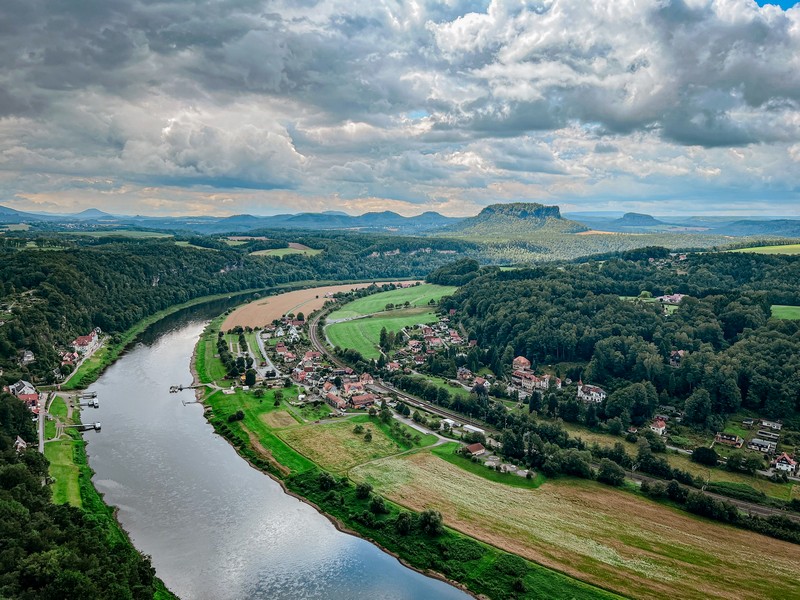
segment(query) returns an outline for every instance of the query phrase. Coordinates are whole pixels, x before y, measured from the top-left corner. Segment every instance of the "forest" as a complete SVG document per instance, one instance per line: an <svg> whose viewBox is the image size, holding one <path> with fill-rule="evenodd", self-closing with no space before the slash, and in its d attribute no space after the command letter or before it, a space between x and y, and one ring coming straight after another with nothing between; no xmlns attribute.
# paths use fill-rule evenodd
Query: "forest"
<svg viewBox="0 0 800 600"><path fill-rule="evenodd" d="M576 264L554 264L508 271L486 268L442 304L443 310L456 309L460 322L486 353L482 360L499 375L509 371L512 359L520 354L531 360L535 369L553 365L557 375L601 386L610 394L597 415L601 420L619 418L624 426L640 425L650 418L658 405L670 405L684 410L686 423L716 429L728 415L743 407L773 418L792 418L800 409L800 321L771 319L772 304L800 305L800 260L792 257L725 253L690 254L683 261L661 249L648 249L620 258ZM684 294L676 310L668 311L654 298L666 294ZM676 351L683 351L678 362L669 360ZM428 278L435 282L442 274L435 272ZM452 275L452 266L441 271Z"/></svg>
<svg viewBox="0 0 800 600"><path fill-rule="evenodd" d="M112 236L97 238L53 234L37 239L35 247L18 249L11 243L0 248L0 357L0 384L23 378L41 383L52 382L61 362L57 351L65 349L71 340L97 326L112 336L132 326L136 322L167 307L202 296L307 281L339 281L419 277L452 260L452 253L469 245L463 242L365 235L281 233L282 239L256 240L233 247L216 238L187 237L188 245L178 245L172 237L159 239ZM316 256L292 255L281 258L250 255L259 248L286 246L287 238L324 251ZM35 362L22 366L19 362L23 349L34 352ZM399 249L401 254L384 254Z"/></svg>
<svg viewBox="0 0 800 600"><path fill-rule="evenodd" d="M0 597L27 600L55 600L69 597L89 600L114 598L133 600L153 598L157 588L155 573L148 559L141 555L109 526L110 520L71 506L51 504L50 488L41 484L48 474L48 462L34 447L18 452L12 447L17 435L30 443L35 443L36 435L27 407L11 395L0 393L0 554Z"/></svg>

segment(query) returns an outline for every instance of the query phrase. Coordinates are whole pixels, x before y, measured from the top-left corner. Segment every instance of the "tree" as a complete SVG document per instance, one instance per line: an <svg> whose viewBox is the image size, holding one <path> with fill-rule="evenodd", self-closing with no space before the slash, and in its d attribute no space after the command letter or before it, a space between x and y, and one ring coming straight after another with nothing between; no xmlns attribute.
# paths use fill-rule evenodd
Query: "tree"
<svg viewBox="0 0 800 600"><path fill-rule="evenodd" d="M385 403L383 403L379 414L379 418L381 422L387 424L392 421L392 412Z"/></svg>
<svg viewBox="0 0 800 600"><path fill-rule="evenodd" d="M684 413L684 418L687 423L699 426L705 426L709 416L711 407L711 401L709 393L705 389L701 388L693 393L686 401Z"/></svg>
<svg viewBox="0 0 800 600"><path fill-rule="evenodd" d="M327 491L335 487L336 483L335 478L329 473L323 470L318 477L318 484L321 490Z"/></svg>
<svg viewBox="0 0 800 600"><path fill-rule="evenodd" d="M716 451L712 448L702 446L697 448L692 452L691 461L708 466L716 466L718 463L719 457Z"/></svg>
<svg viewBox="0 0 800 600"><path fill-rule="evenodd" d="M411 514L407 512L400 512L395 521L395 528L397 532L401 535L407 535L412 530L413 520Z"/></svg>
<svg viewBox="0 0 800 600"><path fill-rule="evenodd" d="M614 486L620 486L624 483L625 477L625 471L615 462L607 458L601 459L597 479L601 482Z"/></svg>
<svg viewBox="0 0 800 600"><path fill-rule="evenodd" d="M443 522L442 515L437 511L432 509L428 509L419 514L418 520L418 524L421 531L426 534L432 536L439 536L443 531Z"/></svg>
<svg viewBox="0 0 800 600"><path fill-rule="evenodd" d="M373 488L370 484L365 482L362 482L356 485L356 497L360 499L365 499L369 497L373 489Z"/></svg>
<svg viewBox="0 0 800 600"><path fill-rule="evenodd" d="M362 424L356 424L353 429L353 432L358 435L360 435L364 433L364 428Z"/></svg>
<svg viewBox="0 0 800 600"><path fill-rule="evenodd" d="M256 371L253 369L248 369L245 374L245 382L244 382L246 386L254 386L256 382Z"/></svg>
<svg viewBox="0 0 800 600"><path fill-rule="evenodd" d="M364 441L369 443L370 442L372 441L373 437L371 430L367 430L364 436Z"/></svg>

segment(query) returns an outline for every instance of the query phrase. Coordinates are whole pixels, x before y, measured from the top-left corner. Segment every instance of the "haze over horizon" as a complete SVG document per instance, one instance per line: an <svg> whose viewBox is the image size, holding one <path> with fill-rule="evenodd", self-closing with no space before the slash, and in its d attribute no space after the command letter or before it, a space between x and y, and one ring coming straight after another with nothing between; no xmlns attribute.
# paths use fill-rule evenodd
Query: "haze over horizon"
<svg viewBox="0 0 800 600"><path fill-rule="evenodd" d="M91 208L125 215L262 215L333 210L354 214L388 209L407 216L431 211L467 217L496 202L527 201L560 206L563 212L632 211L658 215L800 215L800 9L791 2L761 5L751 0L664 0L604 2L451 0L447 2L225 2L209 6L185 1L152 4L139 0L65 4L33 0L11 0L0 7L0 204L17 210L68 213Z"/></svg>

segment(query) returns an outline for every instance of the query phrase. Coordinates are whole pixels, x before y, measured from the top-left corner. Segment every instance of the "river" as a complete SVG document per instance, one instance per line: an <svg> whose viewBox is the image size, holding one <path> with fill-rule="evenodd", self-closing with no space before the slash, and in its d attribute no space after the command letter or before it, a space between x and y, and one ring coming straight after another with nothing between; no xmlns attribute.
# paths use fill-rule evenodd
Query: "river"
<svg viewBox="0 0 800 600"><path fill-rule="evenodd" d="M215 434L204 417L201 404L182 404L195 399L192 390L170 395L169 385L190 383L190 356L207 319L225 309L217 304L167 318L146 332L138 344L107 370L89 389L98 393L100 409L84 409L84 421L101 421L102 433L86 432L89 463L96 473L94 483L109 504L118 508L118 518L138 549L151 556L156 571L170 589L184 600L296 599L445 600L470 598L462 591L407 568L366 541L337 531L330 522L308 505L284 493L278 483L248 465L225 440Z"/></svg>

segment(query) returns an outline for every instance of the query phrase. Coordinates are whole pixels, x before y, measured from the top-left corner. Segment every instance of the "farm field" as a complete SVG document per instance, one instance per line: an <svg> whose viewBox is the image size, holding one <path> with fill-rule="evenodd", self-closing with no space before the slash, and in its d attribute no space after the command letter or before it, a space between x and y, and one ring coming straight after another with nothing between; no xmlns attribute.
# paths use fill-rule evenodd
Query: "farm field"
<svg viewBox="0 0 800 600"><path fill-rule="evenodd" d="M521 489L494 482L468 472L426 451L399 457L388 458L358 467L350 471L354 480L370 482L378 492L400 504L416 510L434 508L444 515L445 524L476 538L578 578L636 598L678 597L704 599L711 596L727 598L784 598L800 596L800 582L796 575L800 566L800 554L792 544L700 519L632 494L587 481L564 479L545 482L537 489ZM765 577L763 556L769 556L769 574Z"/></svg>
<svg viewBox="0 0 800 600"><path fill-rule="evenodd" d="M188 247L201 250L219 251L214 248L208 248L192 244L188 241L184 240L180 240L175 242L175 246Z"/></svg>
<svg viewBox="0 0 800 600"><path fill-rule="evenodd" d="M304 312L306 315L322 307L326 299L325 294L329 293L344 292L369 287L370 283L333 285L298 290L261 298L237 308L226 317L221 326L224 331L239 325L245 327L261 327L290 312Z"/></svg>
<svg viewBox="0 0 800 600"><path fill-rule="evenodd" d="M414 308L382 313L371 317L338 323L327 326L326 331L327 336L335 346L357 350L366 358L377 358L381 355L378 347L381 329L385 327L387 331L396 332L405 327L423 323L432 323L437 321L437 317L434 312L425 308Z"/></svg>
<svg viewBox="0 0 800 600"><path fill-rule="evenodd" d="M411 307L418 306L428 306L428 302L432 299L438 302L443 296L452 294L457 288L452 286L443 286L432 284L422 284L375 294L362 298L357 299L345 305L328 316L328 322L384 311L387 304L402 305L407 301Z"/></svg>
<svg viewBox="0 0 800 600"><path fill-rule="evenodd" d="M403 448L377 426L377 420L365 416L317 425L310 425L283 430L278 434L281 438L298 451L322 467L335 472L342 473L355 466L373 460L402 452ZM352 432L356 424L361 424L365 431L370 430L373 436L370 442L364 441L364 433L358 434Z"/></svg>
<svg viewBox="0 0 800 600"><path fill-rule="evenodd" d="M284 248L261 250L250 253L254 256L274 256L281 257L293 254L300 254L308 256L314 256L320 254L322 250L311 248L302 244L294 243L290 243L288 248Z"/></svg>
<svg viewBox="0 0 800 600"><path fill-rule="evenodd" d="M780 305L773 305L771 308L773 318L779 319L796 320L800 320L800 306Z"/></svg>
<svg viewBox="0 0 800 600"><path fill-rule="evenodd" d="M730 252L737 252L761 254L771 254L794 255L800 254L800 244L790 244L786 245L782 245L764 246L745 248L730 250Z"/></svg>

